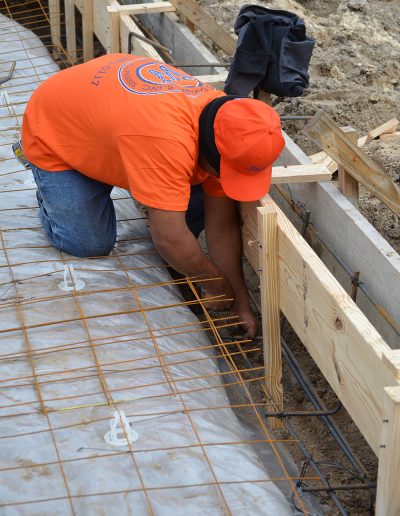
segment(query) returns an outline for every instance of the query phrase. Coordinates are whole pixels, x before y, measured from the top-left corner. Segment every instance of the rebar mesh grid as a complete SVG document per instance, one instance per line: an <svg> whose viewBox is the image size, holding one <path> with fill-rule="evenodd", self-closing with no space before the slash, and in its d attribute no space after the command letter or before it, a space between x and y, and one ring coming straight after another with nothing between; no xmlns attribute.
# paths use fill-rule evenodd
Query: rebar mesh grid
<svg viewBox="0 0 400 516"><path fill-rule="evenodd" d="M295 441L274 439L258 410L266 404L255 403L249 385L264 378L264 367L239 368L234 356L245 356L260 351L251 342L236 340L228 342L221 337L220 330L239 324L235 317L210 315L194 287L195 278L171 279L167 267L153 247L144 221L127 192L115 188L114 195L119 230L117 246L110 256L80 259L64 254L49 245L40 227L33 178L13 157L11 145L19 136L23 112L30 95L41 81L58 69L48 58L47 50L26 30L1 17L0 28L13 55L0 46L0 63L5 72L16 54L17 64L12 78L0 89L0 228L0 423L1 485L7 487L0 501L1 510L32 507L45 514L55 501L60 514L75 514L85 510L96 510L97 504L113 504L118 496L153 515L168 503L170 492L179 492L184 508L187 499L208 497L211 510L231 515L244 497L261 497L267 485L284 484L304 513L309 513L296 489L297 477L289 473L278 446L282 441L291 446ZM2 10L28 28L49 31L48 14L45 4L40 1L2 2ZM139 440L119 450L104 443L103 437L115 412L123 409L139 434ZM278 464L274 475L267 473L253 451L267 447ZM257 422L257 434L245 431L236 414L242 410ZM65 275L72 286L76 277L85 284L83 289L61 290ZM177 288L184 283L193 293L194 301L184 301ZM205 320L199 321L187 308L193 303L201 306ZM226 393L239 388L245 401L235 403ZM218 369L217 362L223 360L228 373ZM278 490L270 492L281 502ZM244 468L246 454L252 459ZM226 425L219 430L221 416ZM205 335L213 335L213 344Z"/></svg>

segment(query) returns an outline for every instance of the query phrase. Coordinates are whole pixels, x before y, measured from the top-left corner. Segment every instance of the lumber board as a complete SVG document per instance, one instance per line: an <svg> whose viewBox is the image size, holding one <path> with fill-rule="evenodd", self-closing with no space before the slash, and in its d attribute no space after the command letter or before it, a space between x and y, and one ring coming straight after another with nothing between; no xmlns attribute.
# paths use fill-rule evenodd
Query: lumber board
<svg viewBox="0 0 400 516"><path fill-rule="evenodd" d="M235 52L236 46L236 40L229 34L225 31L223 27L216 22L212 16L211 16L199 6L195 0L171 0L171 4L205 34L209 37L231 57Z"/></svg>
<svg viewBox="0 0 400 516"><path fill-rule="evenodd" d="M204 83L207 83L213 86L214 88L222 90L225 86L225 84L228 73L224 73L220 74L200 75L195 75L195 77L199 80Z"/></svg>
<svg viewBox="0 0 400 516"><path fill-rule="evenodd" d="M398 516L400 513L400 491L399 487L400 469L400 387L388 387L384 389L384 394L382 416L382 428L379 457L376 510L376 516Z"/></svg>
<svg viewBox="0 0 400 516"><path fill-rule="evenodd" d="M337 170L338 166L336 162L329 157L325 151L321 151L311 155L309 157L313 163L323 163L327 165L333 174ZM381 128L385 126L385 124L382 125L372 131L380 137L380 139L391 139L393 134L398 134L396 133L380 133ZM368 139L368 135L358 137L357 144L358 147L362 147L366 144ZM325 159L329 160L331 164L324 161Z"/></svg>
<svg viewBox="0 0 400 516"><path fill-rule="evenodd" d="M262 330L266 389L271 398L272 412L283 412L282 366L282 358L280 334L280 307L279 290L278 237L277 212L272 206L258 208L258 233L261 288ZM282 419L272 418L271 428L282 428Z"/></svg>
<svg viewBox="0 0 400 516"><path fill-rule="evenodd" d="M116 5L107 6L108 22L108 29L107 48L106 46L107 53L113 53L120 52L120 16L119 9Z"/></svg>
<svg viewBox="0 0 400 516"><path fill-rule="evenodd" d="M169 2L165 1L161 1L157 2L151 2L136 4L122 5L118 7L120 14L135 15L155 13L175 12L176 8Z"/></svg>
<svg viewBox="0 0 400 516"><path fill-rule="evenodd" d="M59 51L60 51L62 47L61 42L61 23L60 4L60 0L49 0L48 4L49 8L49 17L51 34L51 38L53 46Z"/></svg>
<svg viewBox="0 0 400 516"><path fill-rule="evenodd" d="M396 118L394 118L390 120L381 125L376 128L369 131L367 135L366 142L364 143L368 143L379 136L380 136L386 133L394 133L399 125L399 120Z"/></svg>
<svg viewBox="0 0 400 516"><path fill-rule="evenodd" d="M336 123L321 109L310 122L306 126L303 131L325 150L330 156L360 183L363 185L397 215L400 216L400 189L381 168L377 165L349 139Z"/></svg>
<svg viewBox="0 0 400 516"><path fill-rule="evenodd" d="M390 348L329 271L315 253L269 196L261 200L261 206L273 206L278 214L279 267L280 289L280 308L360 430L375 453L379 453L383 387L400 384L392 369L382 359L383 352L388 352ZM257 239L257 230L256 203L242 203L243 237L244 253L255 271L259 270L259 261L258 250L250 243Z"/></svg>
<svg viewBox="0 0 400 516"><path fill-rule="evenodd" d="M400 143L400 132L398 131L391 133L384 133L380 135L380 140L385 141L399 141Z"/></svg>
<svg viewBox="0 0 400 516"><path fill-rule="evenodd" d="M383 356L383 360L391 369L394 375L400 380L400 349L395 349L397 350L392 350L385 352Z"/></svg>
<svg viewBox="0 0 400 516"><path fill-rule="evenodd" d="M299 182L327 181L331 180L332 174L326 166L318 164L309 164L306 165L273 166L272 170L272 184L301 183Z"/></svg>
<svg viewBox="0 0 400 516"><path fill-rule="evenodd" d="M92 7L93 31L105 49L107 48L108 38L108 18L107 7L112 3L107 0L96 0L91 2L92 3Z"/></svg>
<svg viewBox="0 0 400 516"><path fill-rule="evenodd" d="M94 30L93 19L93 0L83 0L82 5L81 11L82 15L82 30L83 52L83 60L86 62L94 57L94 51L93 34Z"/></svg>
<svg viewBox="0 0 400 516"><path fill-rule="evenodd" d="M338 165L338 183L339 189L350 201L357 209L359 206L359 185L358 181L351 176L345 169L342 165ZM359 145L358 144L359 133L353 127L347 126L342 128L342 129L355 145Z"/></svg>
<svg viewBox="0 0 400 516"><path fill-rule="evenodd" d="M400 321L396 322L392 316L380 305L378 310L368 292L365 292L363 284L363 288L359 288L357 294L357 305L389 345L393 348L399 347L400 342ZM346 292L350 293L352 288L351 277L355 271L346 267L333 251L327 247L319 234L315 231L319 218L314 216L311 211L311 220L312 224L306 232L306 240L329 270L339 282ZM281 208L298 231L302 231L304 222L297 213L304 213L304 209L308 209L308 205L303 209L297 208L292 204L290 195L297 185L291 185L289 192L283 186L272 187L270 195ZM364 267L360 280L369 288L369 279L364 276ZM351 238L351 232L341 234L342 240L346 240L348 233ZM350 217L348 223L357 228ZM325 211L330 214L330 205ZM339 229L343 231L341 224L338 224ZM375 276L371 278L375 281Z"/></svg>
<svg viewBox="0 0 400 516"><path fill-rule="evenodd" d="M77 60L76 34L75 13L75 4L74 0L65 0L65 18L66 36L67 50L69 59L71 64L75 64Z"/></svg>

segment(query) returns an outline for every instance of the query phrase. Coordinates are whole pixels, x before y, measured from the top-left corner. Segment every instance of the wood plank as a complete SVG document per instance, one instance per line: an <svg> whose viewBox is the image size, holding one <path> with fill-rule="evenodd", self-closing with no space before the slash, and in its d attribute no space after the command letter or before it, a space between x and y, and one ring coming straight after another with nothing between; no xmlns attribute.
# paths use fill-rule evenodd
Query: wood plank
<svg viewBox="0 0 400 516"><path fill-rule="evenodd" d="M283 412L282 365L282 357L280 337L280 311L279 288L278 240L277 212L272 206L258 208L258 233L261 287L262 328L266 389L271 398L271 405L267 405L268 412ZM271 418L271 428L282 428L282 420L276 418Z"/></svg>
<svg viewBox="0 0 400 516"><path fill-rule="evenodd" d="M400 132L398 131L391 133L384 133L380 135L380 139L383 141L400 141Z"/></svg>
<svg viewBox="0 0 400 516"><path fill-rule="evenodd" d="M108 19L107 6L112 3L108 0L84 0L88 4L92 4L92 9L93 31L102 45L106 50L108 41Z"/></svg>
<svg viewBox="0 0 400 516"><path fill-rule="evenodd" d="M370 131L369 132L366 139L366 143L368 143L379 136L385 133L391 133L396 131L398 126L399 126L399 120L396 118L394 118Z"/></svg>
<svg viewBox="0 0 400 516"><path fill-rule="evenodd" d="M310 164L308 165L290 165L286 167L280 166L274 166L272 169L272 184L300 183L301 182L326 181L330 181L332 177L332 174L326 166L318 164Z"/></svg>
<svg viewBox="0 0 400 516"><path fill-rule="evenodd" d="M83 52L83 59L85 62L94 58L94 51L93 34L94 30L93 17L93 0L83 0L82 5L82 30Z"/></svg>
<svg viewBox="0 0 400 516"><path fill-rule="evenodd" d="M195 75L195 77L199 80L204 83L207 83L213 86L214 88L222 90L224 89L226 80L228 73L227 71L226 73L209 75Z"/></svg>
<svg viewBox="0 0 400 516"><path fill-rule="evenodd" d="M120 52L120 18L119 7L112 5L107 7L108 23L108 28L107 49L106 47L107 53L111 53Z"/></svg>
<svg viewBox="0 0 400 516"><path fill-rule="evenodd" d="M392 371L395 376L396 376L399 381L400 379L400 349L395 349L397 350L392 350L388 351L383 354L383 360Z"/></svg>
<svg viewBox="0 0 400 516"><path fill-rule="evenodd" d="M344 167L349 174L383 202L390 209L397 215L400 215L400 189L381 168L377 165L362 151L354 144L350 140L340 128L324 111L320 110L310 122L306 126L303 131L325 150L336 162Z"/></svg>
<svg viewBox="0 0 400 516"><path fill-rule="evenodd" d="M388 344L393 348L399 346L400 322L396 323L392 317L381 307L377 308L371 298L365 292L363 288L359 288L357 295L357 305ZM318 220L311 211L311 218L312 226L309 226L307 233L307 241L328 269L339 282L346 292L351 292L352 285L351 280L351 276L354 271L349 270L342 262L337 259L335 254L328 248L324 244L319 235L315 230L315 226ZM285 191L282 186L272 187L271 196L278 205L283 207L285 214L294 225L298 231L302 230L304 222L296 213L304 213L304 210L293 204L289 205L290 201L290 193ZM339 237L345 239L348 233L348 228L345 233L346 226L339 225ZM291 185L290 192L292 192L296 185ZM328 183L318 183L315 187L326 184ZM352 245L356 248L357 244L353 242ZM328 207L325 211L330 214ZM351 210L356 210L352 206Z"/></svg>
<svg viewBox="0 0 400 516"><path fill-rule="evenodd" d="M338 165L338 185L339 189L349 200L358 210L359 207L359 185L358 181L351 176L345 169L342 165ZM358 131L348 125L347 127L341 128L346 134L351 141L356 145L358 145L358 141L359 135Z"/></svg>
<svg viewBox="0 0 400 516"><path fill-rule="evenodd" d="M48 4L49 8L49 18L50 22L51 38L53 46L59 51L60 51L62 47L61 42L61 27L60 4L60 0L49 0Z"/></svg>
<svg viewBox="0 0 400 516"><path fill-rule="evenodd" d="M277 210L278 216L280 298L280 308L362 433L376 454L378 454L381 426L382 393L384 387L400 384L392 369L382 360L382 354L391 350L388 346L317 256L269 196L260 201L262 206L272 206ZM244 254L256 271L260 270L258 250L252 243L258 238L256 211L257 203L242 203L243 235Z"/></svg>
<svg viewBox="0 0 400 516"><path fill-rule="evenodd" d="M209 37L231 57L235 52L236 46L236 40L229 34L225 31L223 27L216 22L213 17L209 15L206 11L199 6L195 0L170 0L170 3L181 13L192 22L205 34Z"/></svg>
<svg viewBox="0 0 400 516"><path fill-rule="evenodd" d="M71 64L75 64L77 60L76 34L75 13L75 4L74 0L65 0L65 20L66 34L67 50L69 59Z"/></svg>
<svg viewBox="0 0 400 516"><path fill-rule="evenodd" d="M151 2L138 4L122 5L119 6L119 11L121 14L134 15L157 13L175 12L176 8L169 2L165 1L160 1L158 2Z"/></svg>
<svg viewBox="0 0 400 516"><path fill-rule="evenodd" d="M400 513L400 491L399 487L400 469L400 387L388 387L384 389L384 395L382 415L382 429L380 445L378 472L376 511L376 516L398 516Z"/></svg>

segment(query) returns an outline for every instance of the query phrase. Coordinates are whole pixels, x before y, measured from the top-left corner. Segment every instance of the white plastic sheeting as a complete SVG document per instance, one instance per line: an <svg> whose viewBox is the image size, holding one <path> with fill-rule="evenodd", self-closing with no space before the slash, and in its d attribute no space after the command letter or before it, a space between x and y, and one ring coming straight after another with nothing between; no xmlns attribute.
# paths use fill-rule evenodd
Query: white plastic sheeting
<svg viewBox="0 0 400 516"><path fill-rule="evenodd" d="M232 409L209 342L201 325L186 306L151 243L146 226L126 192L115 189L115 202L119 224L118 244L112 256L96 259L74 259L50 247L40 227L33 180L12 157L10 145L18 136L22 113L31 93L40 81L58 70L37 36L1 15L0 66L6 73L10 60L18 61L13 77L1 90L0 125L0 212L1 241L0 266L0 513L7 515L122 514L199 515L210 514L277 515L292 514L291 505L272 481L257 453L257 447L270 447L269 443L250 444L251 436ZM116 447L106 443L104 439L117 409L124 411L139 439L129 445ZM68 292L61 289L65 264L72 265L82 288ZM273 475L285 481L287 471L283 468Z"/></svg>

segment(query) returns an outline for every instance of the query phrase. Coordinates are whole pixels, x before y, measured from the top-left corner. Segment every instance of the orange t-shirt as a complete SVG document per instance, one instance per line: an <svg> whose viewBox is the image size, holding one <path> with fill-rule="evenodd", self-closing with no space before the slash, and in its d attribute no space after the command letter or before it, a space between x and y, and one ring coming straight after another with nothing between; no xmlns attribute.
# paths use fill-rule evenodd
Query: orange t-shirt
<svg viewBox="0 0 400 516"><path fill-rule="evenodd" d="M34 92L25 111L22 130L22 140L24 152L28 160L38 167L52 172L74 169L91 178L130 190L134 198L148 206L165 210L186 211L190 195L190 185L202 183L205 191L212 196L225 196L219 180L203 171L198 165L198 149L199 117L206 103L225 94L171 66L153 59L123 54L108 54L83 64L66 69L49 78Z"/></svg>

